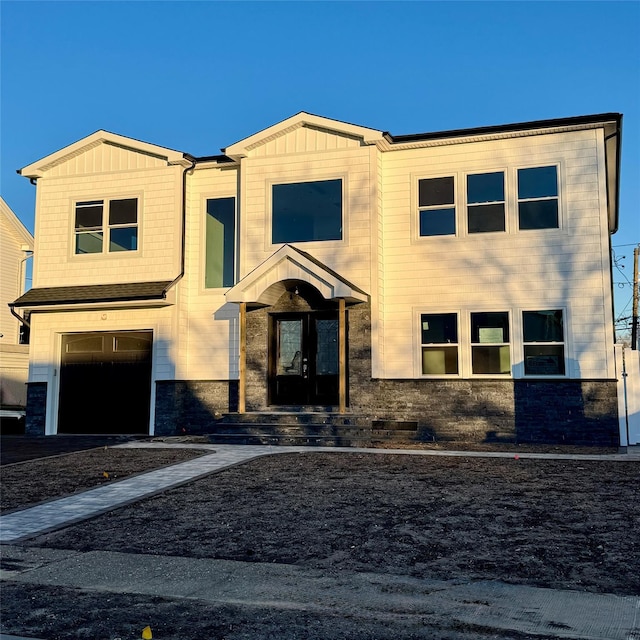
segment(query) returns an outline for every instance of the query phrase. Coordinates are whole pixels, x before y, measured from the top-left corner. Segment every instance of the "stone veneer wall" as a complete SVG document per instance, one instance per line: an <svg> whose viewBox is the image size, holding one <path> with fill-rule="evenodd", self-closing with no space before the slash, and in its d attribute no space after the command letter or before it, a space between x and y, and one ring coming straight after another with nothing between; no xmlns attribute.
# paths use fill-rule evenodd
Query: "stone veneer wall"
<svg viewBox="0 0 640 640"><path fill-rule="evenodd" d="M47 382L40 382L38 383L27 383L27 400L25 426L25 435L34 436L45 436L46 420L47 392Z"/></svg>
<svg viewBox="0 0 640 640"><path fill-rule="evenodd" d="M369 304L360 304L348 308L349 413L365 415L372 420L416 422L422 439L476 442L509 442L619 446L616 380L491 380L371 379L371 317ZM155 435L205 432L221 414L237 410L238 381L163 381L157 383ZM268 408L267 372L268 336L268 318L270 312L310 310L309 303L300 296L284 296L275 307L250 310L247 314L247 372L246 411L260 411Z"/></svg>
<svg viewBox="0 0 640 640"><path fill-rule="evenodd" d="M226 381L208 381L157 381L156 386L155 421L154 436L189 434L197 433L210 429L211 425L225 413L237 411L238 395L238 384L236 380Z"/></svg>
<svg viewBox="0 0 640 640"><path fill-rule="evenodd" d="M351 412L364 414L375 420L396 420L416 423L424 440L448 440L474 442L516 442L619 446L616 380L511 380L371 379L371 325L369 304L362 304L349 308L349 408Z"/></svg>

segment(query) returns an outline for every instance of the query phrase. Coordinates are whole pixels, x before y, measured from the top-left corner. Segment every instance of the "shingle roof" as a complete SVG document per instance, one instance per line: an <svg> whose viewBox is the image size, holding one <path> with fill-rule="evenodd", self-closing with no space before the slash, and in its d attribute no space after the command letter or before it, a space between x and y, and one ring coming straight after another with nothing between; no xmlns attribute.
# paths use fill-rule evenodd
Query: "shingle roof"
<svg viewBox="0 0 640 640"><path fill-rule="evenodd" d="M101 303L108 302L153 300L164 299L171 281L161 281L159 282L147 282L81 286L34 288L29 290L15 301L11 306L20 307L30 307L69 304Z"/></svg>

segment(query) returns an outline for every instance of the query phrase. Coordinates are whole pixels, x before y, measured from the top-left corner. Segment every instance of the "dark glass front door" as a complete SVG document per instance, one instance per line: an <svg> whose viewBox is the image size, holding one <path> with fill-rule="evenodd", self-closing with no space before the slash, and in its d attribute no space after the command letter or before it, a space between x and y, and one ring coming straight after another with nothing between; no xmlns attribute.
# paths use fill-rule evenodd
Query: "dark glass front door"
<svg viewBox="0 0 640 640"><path fill-rule="evenodd" d="M270 350L269 359L270 405L334 405L338 403L339 350L338 345L338 320L336 312L311 312L307 313L297 313L275 314L270 317Z"/></svg>

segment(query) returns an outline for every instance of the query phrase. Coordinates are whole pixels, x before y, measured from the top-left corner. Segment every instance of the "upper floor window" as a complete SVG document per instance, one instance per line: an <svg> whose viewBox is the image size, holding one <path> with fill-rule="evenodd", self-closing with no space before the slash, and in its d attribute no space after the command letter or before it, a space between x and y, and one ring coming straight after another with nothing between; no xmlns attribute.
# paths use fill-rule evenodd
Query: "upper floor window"
<svg viewBox="0 0 640 640"><path fill-rule="evenodd" d="M519 228L523 230L533 230L559 227L557 166L546 166L518 170L518 206Z"/></svg>
<svg viewBox="0 0 640 640"><path fill-rule="evenodd" d="M80 202L76 203L75 212L75 253L79 254L126 251L137 251L138 239L138 198L128 198L126 199L110 199Z"/></svg>
<svg viewBox="0 0 640 640"><path fill-rule="evenodd" d="M419 230L420 236L455 235L456 231L454 177L449 177L422 179L418 181Z"/></svg>
<svg viewBox="0 0 640 640"><path fill-rule="evenodd" d="M524 375L565 375L564 339L563 314L562 310L547 310L543 311L523 311Z"/></svg>
<svg viewBox="0 0 640 640"><path fill-rule="evenodd" d="M477 374L509 374L511 370L509 326L509 312L480 312L471 314L471 333L472 373Z"/></svg>
<svg viewBox="0 0 640 640"><path fill-rule="evenodd" d="M421 343L422 373L433 375L458 374L458 330L456 313L439 313L435 314L421 314Z"/></svg>
<svg viewBox="0 0 640 640"><path fill-rule="evenodd" d="M210 288L232 287L235 282L235 251L236 235L235 212L235 197L226 197L207 200L206 210L205 287Z"/></svg>
<svg viewBox="0 0 640 640"><path fill-rule="evenodd" d="M343 199L341 178L329 180L272 185L272 243L277 244L282 243L339 240L343 238Z"/></svg>
<svg viewBox="0 0 640 640"><path fill-rule="evenodd" d="M504 171L489 173L467 175L467 197L468 233L498 232L505 231L505 202Z"/></svg>

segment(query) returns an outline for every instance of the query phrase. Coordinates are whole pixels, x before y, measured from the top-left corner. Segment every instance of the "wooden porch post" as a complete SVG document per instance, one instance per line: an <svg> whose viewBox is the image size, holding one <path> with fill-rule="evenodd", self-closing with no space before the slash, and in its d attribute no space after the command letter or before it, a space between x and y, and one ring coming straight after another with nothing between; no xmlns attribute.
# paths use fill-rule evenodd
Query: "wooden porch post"
<svg viewBox="0 0 640 640"><path fill-rule="evenodd" d="M240 303L239 328L239 377L238 400L238 413L244 413L246 409L246 302Z"/></svg>
<svg viewBox="0 0 640 640"><path fill-rule="evenodd" d="M344 297L339 299L339 413L344 414L346 410L347 373L346 368L346 305Z"/></svg>

